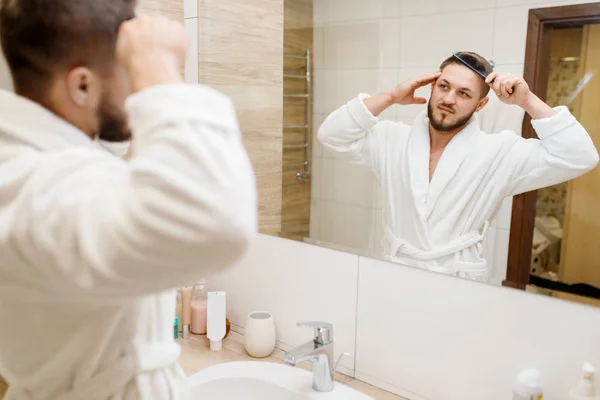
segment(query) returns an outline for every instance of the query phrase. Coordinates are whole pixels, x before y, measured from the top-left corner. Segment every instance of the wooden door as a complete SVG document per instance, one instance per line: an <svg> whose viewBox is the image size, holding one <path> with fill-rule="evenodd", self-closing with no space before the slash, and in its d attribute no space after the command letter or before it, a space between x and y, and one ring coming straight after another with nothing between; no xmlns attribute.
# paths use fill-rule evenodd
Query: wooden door
<svg viewBox="0 0 600 400"><path fill-rule="evenodd" d="M565 215L560 275L563 282L568 283L585 283L600 287L600 168L596 168L589 173L570 182L568 193L567 209ZM593 78L581 93L577 103L575 113L579 114L578 119L590 134L597 148L600 148L600 24L585 25L583 36L582 52L580 61L581 69L580 77L587 73L594 73Z"/></svg>

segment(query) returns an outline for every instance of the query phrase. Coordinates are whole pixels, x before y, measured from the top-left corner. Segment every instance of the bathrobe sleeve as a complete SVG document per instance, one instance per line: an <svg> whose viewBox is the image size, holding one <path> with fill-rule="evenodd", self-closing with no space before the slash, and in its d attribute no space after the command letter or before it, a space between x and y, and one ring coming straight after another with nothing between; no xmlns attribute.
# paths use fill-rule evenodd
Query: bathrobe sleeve
<svg viewBox="0 0 600 400"><path fill-rule="evenodd" d="M206 87L187 85L163 85L149 88L131 96L126 105L134 138L132 155L128 162L103 152L78 148L57 152L42 153L42 158L19 194L11 223L12 244L27 267L15 272L13 282L28 281L26 287L36 286L63 296L90 299L140 295L169 289L193 282L235 263L244 254L256 232L257 208L254 173L243 146L233 105L227 97Z"/></svg>
<svg viewBox="0 0 600 400"><path fill-rule="evenodd" d="M381 121L370 112L363 101L370 95L366 94L361 94L330 114L318 130L318 138L324 147L336 153L341 157L353 163L370 167L374 171L379 171L381 165L385 165L386 147L394 141L392 135L399 135L400 126L408 128L405 124L388 121Z"/></svg>
<svg viewBox="0 0 600 400"><path fill-rule="evenodd" d="M599 159L598 153L591 138L584 128L569 111L565 106L555 108L557 114L549 118L531 121L539 139L519 139L509 151L508 158L511 162L512 170L512 178L508 186L506 195L510 196L553 185L573 179L582 175L596 167Z"/></svg>

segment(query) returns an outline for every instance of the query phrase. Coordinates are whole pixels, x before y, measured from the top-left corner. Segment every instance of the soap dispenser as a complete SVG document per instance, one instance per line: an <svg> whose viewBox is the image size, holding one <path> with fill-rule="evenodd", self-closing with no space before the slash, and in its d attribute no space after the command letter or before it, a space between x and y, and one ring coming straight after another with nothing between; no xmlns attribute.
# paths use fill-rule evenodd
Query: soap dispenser
<svg viewBox="0 0 600 400"><path fill-rule="evenodd" d="M577 383L576 387L572 389L569 393L569 400L600 400L600 396L596 396L595 380L595 368L589 363L585 363L583 366L583 376L581 380Z"/></svg>
<svg viewBox="0 0 600 400"><path fill-rule="evenodd" d="M543 400L543 391L541 385L541 379L540 372L536 369L531 368L523 370L518 376L516 384L513 390L513 400Z"/></svg>

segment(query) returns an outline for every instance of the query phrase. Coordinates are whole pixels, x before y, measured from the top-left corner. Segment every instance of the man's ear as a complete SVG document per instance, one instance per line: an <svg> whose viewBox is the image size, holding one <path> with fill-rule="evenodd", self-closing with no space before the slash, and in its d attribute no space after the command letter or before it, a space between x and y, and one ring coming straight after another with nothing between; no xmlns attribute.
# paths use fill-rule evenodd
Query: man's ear
<svg viewBox="0 0 600 400"><path fill-rule="evenodd" d="M480 101L477 106L476 110L474 111L478 112L482 110L489 102L489 96L488 98L487 96L480 100Z"/></svg>
<svg viewBox="0 0 600 400"><path fill-rule="evenodd" d="M73 102L81 108L93 108L97 106L99 89L98 91L98 83L96 78L92 71L84 67L77 67L69 72L67 76L67 87L69 96Z"/></svg>

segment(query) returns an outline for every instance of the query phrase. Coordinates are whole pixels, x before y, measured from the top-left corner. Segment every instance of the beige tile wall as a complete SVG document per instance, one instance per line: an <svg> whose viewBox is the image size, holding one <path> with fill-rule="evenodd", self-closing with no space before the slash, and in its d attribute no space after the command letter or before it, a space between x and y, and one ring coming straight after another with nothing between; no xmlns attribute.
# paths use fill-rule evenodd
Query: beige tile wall
<svg viewBox="0 0 600 400"><path fill-rule="evenodd" d="M249 153L256 174L259 197L259 223L261 232L275 234L281 230L282 166L282 129L283 91L282 70L283 34L283 0L199 0L198 8L199 22L199 82L210 86L230 96L235 104L246 147Z"/></svg>
<svg viewBox="0 0 600 400"><path fill-rule="evenodd" d="M137 12L140 14L162 15L178 20L183 21L184 4L183 0L139 0Z"/></svg>

